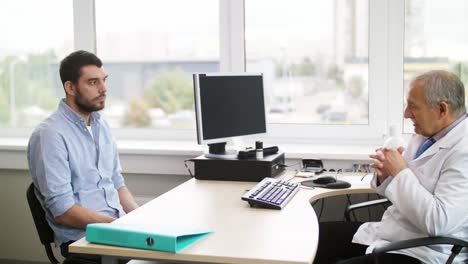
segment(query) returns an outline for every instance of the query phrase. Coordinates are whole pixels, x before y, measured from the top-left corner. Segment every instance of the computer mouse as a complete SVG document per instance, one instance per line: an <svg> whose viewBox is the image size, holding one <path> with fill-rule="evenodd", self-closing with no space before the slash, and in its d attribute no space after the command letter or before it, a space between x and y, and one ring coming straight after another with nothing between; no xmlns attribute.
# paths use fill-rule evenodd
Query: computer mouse
<svg viewBox="0 0 468 264"><path fill-rule="evenodd" d="M334 177L330 176L324 176L319 178L318 178L314 180L313 179L313 183L318 184L325 184L336 183L336 179Z"/></svg>
<svg viewBox="0 0 468 264"><path fill-rule="evenodd" d="M324 176L313 180L309 180L303 181L302 180L301 185L308 187L316 187L332 189L341 189L350 188L351 184L345 181L340 180L336 180L335 177L329 176Z"/></svg>

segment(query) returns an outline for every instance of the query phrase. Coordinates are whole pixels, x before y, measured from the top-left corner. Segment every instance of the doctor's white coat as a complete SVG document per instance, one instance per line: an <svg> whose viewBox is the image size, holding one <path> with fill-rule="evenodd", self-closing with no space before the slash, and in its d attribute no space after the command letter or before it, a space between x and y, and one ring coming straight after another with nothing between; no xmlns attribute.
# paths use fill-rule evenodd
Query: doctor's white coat
<svg viewBox="0 0 468 264"><path fill-rule="evenodd" d="M422 237L435 236L446 236L468 240L468 117L437 142L436 142L417 159L413 159L418 148L426 138L414 134L404 155L409 167L393 177L388 177L380 186L376 187L376 176L372 181L372 186L378 193L387 197L393 203L385 212L380 222L372 222L363 224L352 239L354 243L369 245L367 253L371 252L374 247L384 245L390 242ZM438 245L427 247L419 247L397 251L397 253L408 255L416 258L426 263L445 263L451 252L451 245ZM453 263L468 263L468 251L465 247Z"/></svg>

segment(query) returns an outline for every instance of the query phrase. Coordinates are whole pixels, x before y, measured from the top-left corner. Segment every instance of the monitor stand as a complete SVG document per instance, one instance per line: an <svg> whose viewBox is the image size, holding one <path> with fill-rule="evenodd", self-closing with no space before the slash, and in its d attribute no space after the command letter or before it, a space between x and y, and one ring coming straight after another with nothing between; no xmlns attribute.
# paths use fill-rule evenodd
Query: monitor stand
<svg viewBox="0 0 468 264"><path fill-rule="evenodd" d="M237 159L237 151L233 150L226 150L225 145L226 147L226 142L224 142L220 143L208 144L209 148L209 153L205 153L204 156L208 158L217 159Z"/></svg>

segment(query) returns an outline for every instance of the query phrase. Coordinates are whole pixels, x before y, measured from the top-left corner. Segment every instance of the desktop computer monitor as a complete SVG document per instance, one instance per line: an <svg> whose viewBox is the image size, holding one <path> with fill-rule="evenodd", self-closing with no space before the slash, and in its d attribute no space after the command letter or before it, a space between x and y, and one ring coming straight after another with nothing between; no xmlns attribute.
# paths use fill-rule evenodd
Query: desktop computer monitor
<svg viewBox="0 0 468 264"><path fill-rule="evenodd" d="M234 153L228 153L225 148L226 142L235 137L239 137L257 135L263 134L267 132L263 83L263 78L262 74L252 74L248 73L234 74L193 74L197 133L198 144L207 144L209 147L209 154L220 155L229 155Z"/></svg>

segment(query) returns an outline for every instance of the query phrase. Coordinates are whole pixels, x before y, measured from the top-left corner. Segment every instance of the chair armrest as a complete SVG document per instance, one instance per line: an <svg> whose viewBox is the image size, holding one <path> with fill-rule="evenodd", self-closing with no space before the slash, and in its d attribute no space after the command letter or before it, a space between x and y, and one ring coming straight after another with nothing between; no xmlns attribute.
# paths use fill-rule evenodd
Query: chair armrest
<svg viewBox="0 0 468 264"><path fill-rule="evenodd" d="M394 242L384 246L374 248L373 253L376 254L403 249L415 247L432 245L441 244L448 244L453 246L459 248L458 254L463 247L468 247L468 241L466 241L454 238L446 237L427 237L423 238L419 238L413 239Z"/></svg>
<svg viewBox="0 0 468 264"><path fill-rule="evenodd" d="M468 247L468 241L453 238L445 237L427 237L425 238L420 238L401 241L393 242L387 245L381 247L375 248L372 253L374 256L374 262L378 264L377 256L381 253L398 250L402 249L415 247L432 245L441 244L446 244L453 245L451 252L452 252L448 259L447 258L446 264L451 264L455 258L461 251L464 247Z"/></svg>
<svg viewBox="0 0 468 264"><path fill-rule="evenodd" d="M348 222L351 221L350 215L353 210L370 207L372 206L384 204L388 204L392 203L386 198L382 198L384 199L379 199L350 205L346 208L345 213L345 218Z"/></svg>

